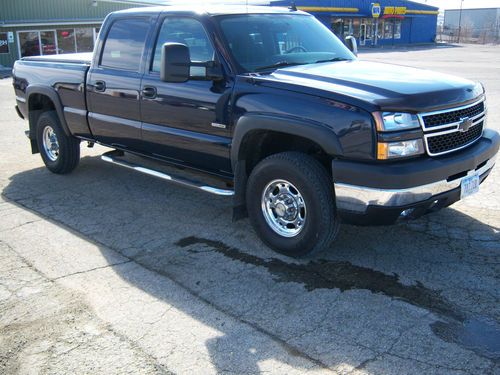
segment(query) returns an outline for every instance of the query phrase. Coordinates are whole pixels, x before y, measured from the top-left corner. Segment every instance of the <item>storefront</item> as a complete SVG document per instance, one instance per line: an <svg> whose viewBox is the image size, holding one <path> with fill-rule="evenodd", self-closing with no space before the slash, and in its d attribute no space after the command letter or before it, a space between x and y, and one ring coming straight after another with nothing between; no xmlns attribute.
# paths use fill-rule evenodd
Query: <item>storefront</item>
<svg viewBox="0 0 500 375"><path fill-rule="evenodd" d="M383 0L376 2L357 0L299 0L294 2L298 9L306 11L314 15L323 23L334 31L336 35L343 39L348 35L352 35L357 39L359 46L397 45L427 43L434 43L436 35L438 8L410 1L396 0ZM292 1L272 1L271 6L289 6Z"/></svg>
<svg viewBox="0 0 500 375"><path fill-rule="evenodd" d="M0 65L11 67L16 59L26 56L50 55L64 53L87 52L92 51L103 20L110 12L149 4L145 1L89 0L25 0L23 1L9 1L1 6L0 13Z"/></svg>

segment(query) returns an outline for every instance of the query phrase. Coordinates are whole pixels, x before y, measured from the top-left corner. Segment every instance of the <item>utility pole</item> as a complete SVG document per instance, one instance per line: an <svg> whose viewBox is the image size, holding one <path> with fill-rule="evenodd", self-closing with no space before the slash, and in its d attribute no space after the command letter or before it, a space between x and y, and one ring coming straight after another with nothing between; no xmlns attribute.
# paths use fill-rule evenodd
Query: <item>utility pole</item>
<svg viewBox="0 0 500 375"><path fill-rule="evenodd" d="M463 1L465 0L461 0L460 10L459 15L459 20L458 37L458 43L460 43L461 31L461 23L462 17Z"/></svg>

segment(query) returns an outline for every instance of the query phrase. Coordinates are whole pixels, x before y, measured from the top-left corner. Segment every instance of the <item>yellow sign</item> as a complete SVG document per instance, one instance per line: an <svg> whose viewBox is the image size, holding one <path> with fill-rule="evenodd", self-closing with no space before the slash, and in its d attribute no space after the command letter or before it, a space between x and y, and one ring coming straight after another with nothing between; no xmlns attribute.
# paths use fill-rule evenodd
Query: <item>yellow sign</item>
<svg viewBox="0 0 500 375"><path fill-rule="evenodd" d="M384 7L384 15L405 15L406 13L406 7L399 7L391 6L388 6Z"/></svg>
<svg viewBox="0 0 500 375"><path fill-rule="evenodd" d="M379 3L372 3L371 6L372 17L375 18L379 18L381 14L381 7Z"/></svg>

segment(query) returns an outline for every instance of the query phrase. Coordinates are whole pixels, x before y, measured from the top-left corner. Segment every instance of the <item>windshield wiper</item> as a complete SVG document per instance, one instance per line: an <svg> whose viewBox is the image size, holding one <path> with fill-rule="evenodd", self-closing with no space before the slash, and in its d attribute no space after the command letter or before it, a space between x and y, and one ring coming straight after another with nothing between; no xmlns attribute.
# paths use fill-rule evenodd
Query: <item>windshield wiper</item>
<svg viewBox="0 0 500 375"><path fill-rule="evenodd" d="M351 61L351 59L338 57L334 57L336 58L322 60L318 60L313 63L324 63L328 62L345 61Z"/></svg>
<svg viewBox="0 0 500 375"><path fill-rule="evenodd" d="M307 63L292 62L288 61L280 61L273 64L267 66L263 66L255 68L256 73L258 71L259 71L277 68L282 67L291 66L302 65Z"/></svg>

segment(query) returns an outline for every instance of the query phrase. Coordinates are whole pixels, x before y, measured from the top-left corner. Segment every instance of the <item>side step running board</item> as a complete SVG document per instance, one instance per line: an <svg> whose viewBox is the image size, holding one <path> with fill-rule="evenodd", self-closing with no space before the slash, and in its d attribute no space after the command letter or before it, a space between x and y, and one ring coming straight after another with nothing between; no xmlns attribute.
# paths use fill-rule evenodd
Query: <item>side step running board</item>
<svg viewBox="0 0 500 375"><path fill-rule="evenodd" d="M117 157L123 156L123 153L119 151L111 151L103 154L101 157L102 160L117 165L134 170L138 172L159 178L165 180L200 190L217 195L224 196L230 196L234 195L234 191L229 189L222 189L205 185L196 181L190 180L183 177L169 175L165 173L123 160L121 160Z"/></svg>

